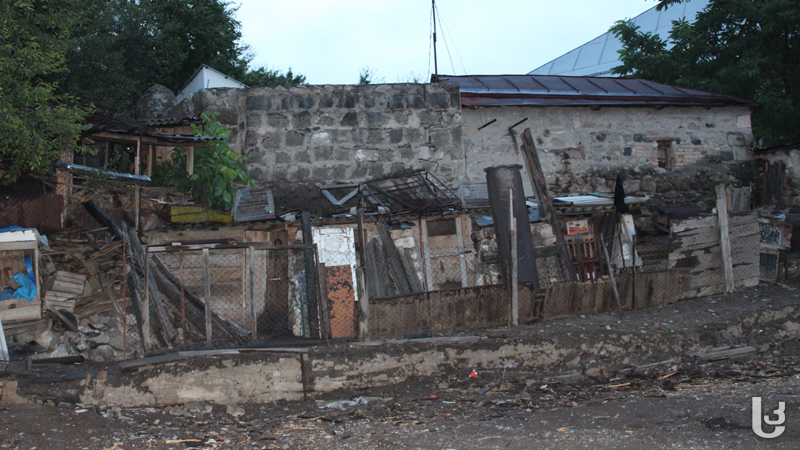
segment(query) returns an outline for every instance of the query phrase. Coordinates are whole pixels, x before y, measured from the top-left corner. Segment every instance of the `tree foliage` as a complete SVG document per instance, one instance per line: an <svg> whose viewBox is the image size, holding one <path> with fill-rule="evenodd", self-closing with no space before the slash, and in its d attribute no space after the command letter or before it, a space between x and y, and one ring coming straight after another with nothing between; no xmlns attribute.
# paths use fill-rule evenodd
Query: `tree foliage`
<svg viewBox="0 0 800 450"><path fill-rule="evenodd" d="M226 141L231 132L216 120L217 114L210 115L202 114L202 122L200 126L192 125L194 134L224 139L209 147L198 147L194 149L194 172L190 176L186 170L187 152L185 148L177 148L172 151L171 160L161 162L155 168L154 183L158 185L173 186L192 196L201 203L207 203L210 208L229 210L232 206L238 184L252 184L252 179L242 170L242 165L249 157L239 155L229 147Z"/></svg>
<svg viewBox="0 0 800 450"><path fill-rule="evenodd" d="M57 85L51 78L65 70L65 57L70 41L71 31L84 17L78 1L66 0L6 0L0 3L0 157L5 168L4 177L15 179L22 170L48 170L52 162L59 158L59 151L76 148L81 130L81 123L88 111L71 106L72 99L68 96L56 94Z"/></svg>
<svg viewBox="0 0 800 450"><path fill-rule="evenodd" d="M622 65L613 70L617 74L634 76L656 81L731 95L758 102L761 107L753 111L753 130L757 139L762 139L765 146L781 145L800 141L800 67L800 3L795 0L711 0L709 5L691 25L685 21L675 22L667 41L649 33L642 33L633 23L620 21L610 29L624 44L620 52ZM658 7L662 9L672 3L680 3L686 0L662 0Z"/></svg>
<svg viewBox="0 0 800 450"><path fill-rule="evenodd" d="M134 116L138 114L134 106L142 92L158 82L176 93L201 65L205 64L248 85L295 85L304 82L305 77L290 72L285 75L262 67L251 70L249 65L253 57L249 47L241 42L241 23L234 18L238 7L225 0L86 0L87 7L94 9L93 19L76 31L76 42L68 57L69 71L63 74L62 89L77 96L84 102Z"/></svg>
<svg viewBox="0 0 800 450"><path fill-rule="evenodd" d="M306 80L306 76L299 74L295 75L290 67L284 75L279 70L271 69L263 66L252 70L248 70L240 81L251 87L286 86L296 86L304 84Z"/></svg>

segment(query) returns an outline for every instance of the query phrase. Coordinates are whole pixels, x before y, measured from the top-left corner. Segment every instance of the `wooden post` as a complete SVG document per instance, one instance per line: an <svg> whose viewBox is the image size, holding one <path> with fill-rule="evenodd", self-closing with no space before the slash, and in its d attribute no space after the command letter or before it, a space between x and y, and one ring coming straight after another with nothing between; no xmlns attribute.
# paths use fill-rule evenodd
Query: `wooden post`
<svg viewBox="0 0 800 450"><path fill-rule="evenodd" d="M320 303L321 315L324 325L324 339L326 342L332 337L332 333L330 321L330 310L329 299L327 295L327 274L326 265L323 263L318 263L318 279L320 295ZM359 280L361 285L363 285L363 280Z"/></svg>
<svg viewBox="0 0 800 450"><path fill-rule="evenodd" d="M252 340L256 342L257 330L257 319L255 311L255 250L253 246L249 246L248 250L249 282L250 302L251 328Z"/></svg>
<svg viewBox="0 0 800 450"><path fill-rule="evenodd" d="M369 341L369 291L365 274L366 254L366 236L364 228L364 213L363 209L360 205L357 209L357 217L359 240L359 265L356 275L358 284L360 288L359 296L358 300L359 304L359 340L364 341Z"/></svg>
<svg viewBox="0 0 800 450"><path fill-rule="evenodd" d="M517 237L517 226L515 218L513 214L513 208L509 208L510 248L510 256L511 264L509 270L510 275L509 279L510 283L511 305L511 322L512 326L519 326L518 291L518 260ZM509 188L509 205L513 205L513 190Z"/></svg>
<svg viewBox="0 0 800 450"><path fill-rule="evenodd" d="M208 247L203 249L204 285L204 294L205 316L206 340L206 345L211 348L212 345L212 320L211 297L210 261L209 251Z"/></svg>
<svg viewBox="0 0 800 450"><path fill-rule="evenodd" d="M611 266L611 260L605 243L602 234L600 234L600 240L603 251L605 256L605 260L608 268L608 272L612 283L612 286L615 297L616 304L618 311L619 319L622 320L622 310L620 297L618 291L613 269Z"/></svg>
<svg viewBox="0 0 800 450"><path fill-rule="evenodd" d="M721 184L716 186L716 192L717 200L716 205L720 236L720 244L724 274L725 288L725 293L732 293L734 290L734 282L731 251L728 219L726 193L725 185Z"/></svg>
<svg viewBox="0 0 800 450"><path fill-rule="evenodd" d="M154 149L152 145L147 145L148 151L147 172L147 177L152 177L153 164L154 154Z"/></svg>
<svg viewBox="0 0 800 450"><path fill-rule="evenodd" d="M462 216L457 216L455 219L457 239L457 247L459 260L461 280L462 287L468 287L469 283L468 281L467 274L466 262L464 254L464 242L462 226Z"/></svg>
<svg viewBox="0 0 800 450"><path fill-rule="evenodd" d="M186 170L188 175L190 176L193 174L194 158L193 147L187 147L186 152L187 150L186 157L187 155L186 166Z"/></svg>
<svg viewBox="0 0 800 450"><path fill-rule="evenodd" d="M141 187L137 186L135 189L135 225L134 229L138 231L140 228L140 211L141 191ZM134 167L134 175L140 175L141 140L141 133L137 142L135 158Z"/></svg>
<svg viewBox="0 0 800 450"><path fill-rule="evenodd" d="M183 249L179 249L179 268L180 284L181 316L182 342L185 342L188 336L186 313L185 287L184 286L184 254Z"/></svg>
<svg viewBox="0 0 800 450"><path fill-rule="evenodd" d="M521 147L525 158L528 173L531 179L532 186L538 191L541 197L538 206L540 210L545 207L548 221L556 238L559 254L566 281L576 281L576 273L572 263L560 225L547 186L532 136L529 128L526 128L522 135L523 143Z"/></svg>
<svg viewBox="0 0 800 450"><path fill-rule="evenodd" d="M424 250L423 260L424 272L425 274L426 290L431 291L435 289L434 284L431 263L430 246L429 248L428 236L427 219L423 217L420 221L422 240L421 244Z"/></svg>

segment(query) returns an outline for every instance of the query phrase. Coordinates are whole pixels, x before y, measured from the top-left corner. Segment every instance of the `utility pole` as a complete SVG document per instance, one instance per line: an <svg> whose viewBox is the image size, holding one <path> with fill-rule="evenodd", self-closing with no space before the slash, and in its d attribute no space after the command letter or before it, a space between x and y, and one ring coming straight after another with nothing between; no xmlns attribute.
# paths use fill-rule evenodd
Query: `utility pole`
<svg viewBox="0 0 800 450"><path fill-rule="evenodd" d="M435 0L432 0L433 27L433 43L434 65L434 77L438 79L438 65L437 61L436 42L437 41L436 36L436 13Z"/></svg>

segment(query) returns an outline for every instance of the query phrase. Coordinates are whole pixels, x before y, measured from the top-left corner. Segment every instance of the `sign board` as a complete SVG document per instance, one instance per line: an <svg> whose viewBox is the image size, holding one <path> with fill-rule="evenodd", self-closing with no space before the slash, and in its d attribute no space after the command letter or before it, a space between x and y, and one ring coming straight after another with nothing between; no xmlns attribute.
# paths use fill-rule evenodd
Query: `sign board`
<svg viewBox="0 0 800 450"><path fill-rule="evenodd" d="M588 220L577 220L573 221L568 221L566 225L567 225L567 235L585 234L589 232L588 224Z"/></svg>

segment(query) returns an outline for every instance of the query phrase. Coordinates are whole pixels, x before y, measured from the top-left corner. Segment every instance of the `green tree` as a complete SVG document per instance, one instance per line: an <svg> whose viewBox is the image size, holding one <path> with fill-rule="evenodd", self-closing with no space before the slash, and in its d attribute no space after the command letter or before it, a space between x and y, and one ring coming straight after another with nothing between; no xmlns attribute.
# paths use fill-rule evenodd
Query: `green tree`
<svg viewBox="0 0 800 450"><path fill-rule="evenodd" d="M800 3L795 0L711 0L709 5L691 25L685 21L675 22L669 38L664 40L653 34L640 32L631 22L618 21L610 30L624 43L620 52L622 64L613 71L618 74L634 76L661 82L731 95L758 102L761 106L753 111L753 131L757 139L762 139L764 146L781 145L800 141L800 63ZM662 0L658 7L662 9L672 3L680 3L686 0Z"/></svg>
<svg viewBox="0 0 800 450"><path fill-rule="evenodd" d="M294 74L290 67L284 75L279 71L263 66L253 70L248 70L240 81L251 87L284 86L296 86L305 84L306 78L304 75Z"/></svg>
<svg viewBox="0 0 800 450"><path fill-rule="evenodd" d="M81 123L88 111L71 106L72 100L69 96L56 94L57 85L51 78L65 70L65 55L70 44L71 30L85 18L77 0L6 0L0 3L0 156L4 170L3 177L14 180L22 170L49 170L51 163L59 158L59 151L76 148L82 127Z"/></svg>
<svg viewBox="0 0 800 450"><path fill-rule="evenodd" d="M93 19L75 31L76 41L68 56L69 71L65 72L61 81L63 92L74 94L84 102L133 116L139 115L134 106L142 92L158 82L176 93L201 65L205 64L249 85L295 85L305 81L305 76L289 73L285 75L262 67L251 70L248 66L253 57L248 45L241 43L241 23L234 18L238 7L225 0L86 0L86 6L94 10L92 14Z"/></svg>
<svg viewBox="0 0 800 450"><path fill-rule="evenodd" d="M231 132L216 120L218 113L210 115L201 114L202 122L200 126L192 125L195 134L214 137L222 139L210 147L199 147L194 149L193 175L189 175L186 169L187 152L185 148L175 148L169 160L156 165L154 176L155 185L172 186L192 196L201 203L207 203L210 208L229 210L232 206L238 184L252 185L253 181L243 170L242 165L248 158L238 154L229 147L226 142Z"/></svg>

